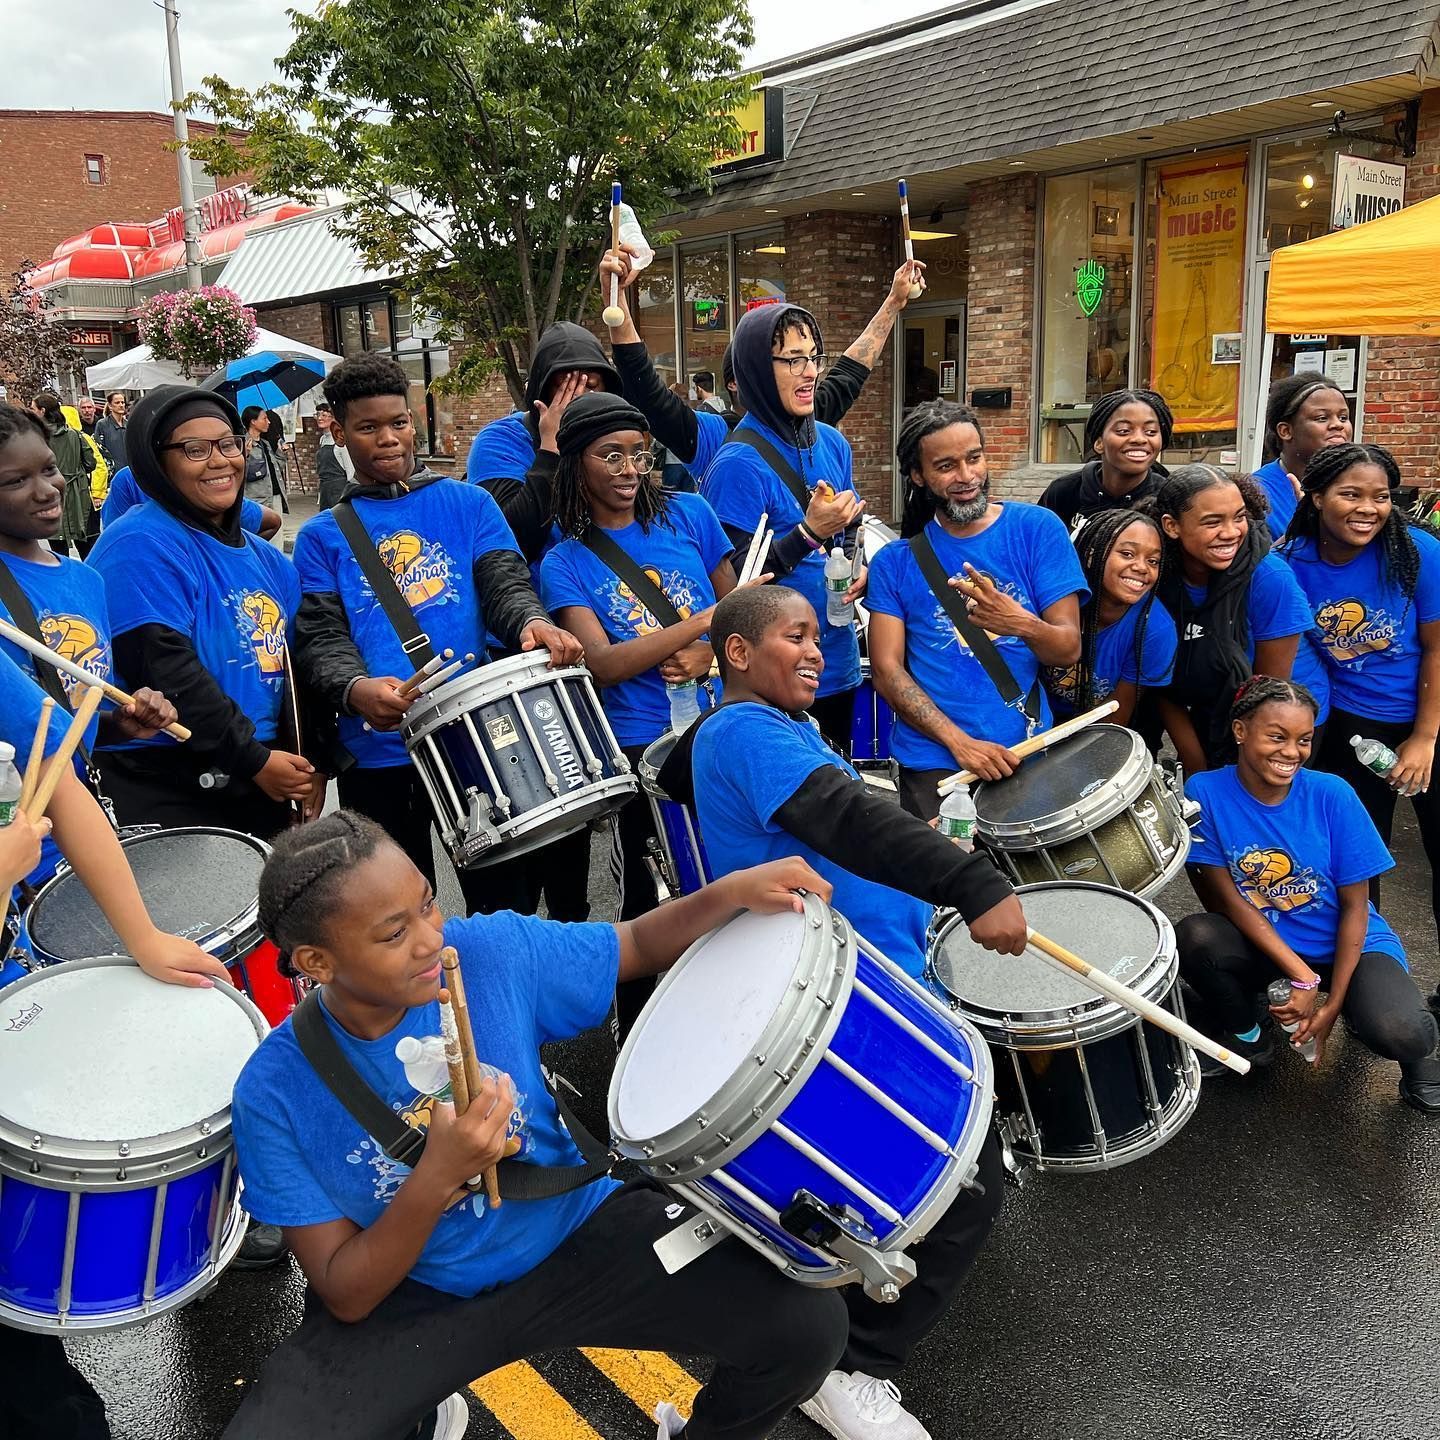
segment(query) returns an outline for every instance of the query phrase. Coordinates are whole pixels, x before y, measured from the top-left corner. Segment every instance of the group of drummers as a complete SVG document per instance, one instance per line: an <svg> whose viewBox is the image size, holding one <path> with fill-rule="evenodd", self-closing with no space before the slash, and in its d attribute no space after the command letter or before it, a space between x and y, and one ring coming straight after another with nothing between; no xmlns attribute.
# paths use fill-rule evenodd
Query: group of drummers
<svg viewBox="0 0 1440 1440"><path fill-rule="evenodd" d="M182 385L152 390L132 410L127 457L142 500L107 526L85 564L52 551L64 487L40 424L0 406L0 609L12 624L135 697L102 713L42 822L0 829L0 867L26 900L67 860L133 958L159 980L201 987L230 978L216 956L160 927L112 826L228 830L267 842L257 913L283 977L306 983L349 1073L426 1141L405 1165L363 1126L282 1018L243 1069L231 1106L252 1264L293 1253L309 1284L302 1324L266 1363L226 1435L459 1440L471 1379L536 1351L592 1344L710 1355L716 1365L687 1418L662 1405L658 1436L716 1440L765 1436L795 1405L841 1440L918 1440L929 1433L902 1405L895 1379L955 1296L1001 1207L1002 1145L988 1128L967 1181L910 1250L915 1277L894 1295L797 1283L753 1245L718 1244L672 1269L656 1251L681 1212L655 1181L598 1179L492 1208L467 1183L501 1161L554 1171L585 1166L538 1049L606 1022L630 1034L661 972L736 913L800 914L818 896L914 983L952 1003L965 987L936 975L937 932L1019 964L1034 920L1001 845L963 850L938 831L942 781L963 769L996 795L1041 765L1014 747L1104 703L1143 739L1145 778L1168 735L1199 818L1171 841L1150 882L1185 856L1202 912L1180 922L1174 940L1194 1022L1257 1067L1273 1059L1275 1036L1322 1050L1342 1013L1355 1039L1399 1068L1399 1097L1426 1115L1440 1115L1440 1028L1377 904L1397 798L1413 803L1440 913L1440 821L1429 793L1440 714L1440 542L1406 521L1389 452L1357 443L1339 386L1308 373L1276 384L1266 419L1275 460L1252 478L1197 463L1165 469L1173 418L1159 394L1117 390L1091 408L1083 464L1031 505L994 499L980 417L942 398L905 415L896 452L906 491L900 538L871 550L842 420L924 268L908 261L868 330L831 366L815 315L789 302L750 311L738 321L724 370L736 415L687 407L653 367L628 309L636 272L623 247L604 256L624 313L609 354L583 327L555 324L537 346L523 408L479 435L464 480L441 476L418 460L405 371L378 353L343 361L324 382L335 435L355 467L342 501L302 526L291 559L244 527L241 419L222 397ZM631 789L608 803L621 901L617 924L589 922L590 825L525 828L525 756L545 762L534 815L641 764L665 740L653 792L690 813L704 849L695 884L659 903L660 810ZM51 1333L0 1326L0 1352L33 1380L0 1404L16 1435L107 1436L103 1408ZM486 1079L458 1117L409 1062L441 1028L443 947L457 950ZM0 738L26 754L44 701L72 699L47 665L0 641ZM890 707L895 802L850 763L858 699ZM454 858L469 918L445 918L437 901L432 824ZM1103 878L1148 895L1104 853L1050 876ZM584 666L603 702L598 718L549 675ZM697 494L660 487L656 443L700 479ZM1111 775L1050 771L1072 809ZM671 698L694 682L701 716L673 735ZM868 612L864 634L828 620L830 599ZM1391 747L1393 764L1365 763L1352 735ZM501 716L502 699L547 684L539 698ZM577 760L543 748L553 724ZM332 776L341 809L321 815ZM825 571L846 561L842 595Z"/></svg>

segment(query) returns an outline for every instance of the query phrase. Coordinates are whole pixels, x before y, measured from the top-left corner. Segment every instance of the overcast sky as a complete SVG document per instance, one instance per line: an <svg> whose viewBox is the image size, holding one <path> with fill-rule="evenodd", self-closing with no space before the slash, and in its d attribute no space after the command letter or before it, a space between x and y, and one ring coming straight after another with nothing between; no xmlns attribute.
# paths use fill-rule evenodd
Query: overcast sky
<svg viewBox="0 0 1440 1440"><path fill-rule="evenodd" d="M161 110L168 104L164 19L156 0L17 0L6 5L5 62L0 80L0 107ZM187 86L196 86L206 74L217 73L248 89L272 77L272 59L288 46L288 9L314 9L315 0L180 0L183 65ZM888 0L882 7L873 0L750 0L758 40L749 61L759 64L877 26L883 16L892 21L939 8L943 0Z"/></svg>

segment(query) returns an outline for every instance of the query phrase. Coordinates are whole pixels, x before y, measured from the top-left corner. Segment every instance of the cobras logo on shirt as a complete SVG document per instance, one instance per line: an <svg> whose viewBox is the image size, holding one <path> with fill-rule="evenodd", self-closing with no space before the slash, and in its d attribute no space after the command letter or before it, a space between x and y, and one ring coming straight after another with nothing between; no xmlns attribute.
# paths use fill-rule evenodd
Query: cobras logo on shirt
<svg viewBox="0 0 1440 1440"><path fill-rule="evenodd" d="M393 575L408 605L415 610L430 601L448 595L451 583L451 564L448 554L440 543L426 541L415 531L402 530L382 538L376 548L382 560Z"/></svg>
<svg viewBox="0 0 1440 1440"><path fill-rule="evenodd" d="M67 614L47 614L39 620L41 636L48 647L63 657L105 678L109 677L111 670L110 647L102 642L94 625L82 616ZM68 695L74 700L85 684L62 671L61 678Z"/></svg>
<svg viewBox="0 0 1440 1440"><path fill-rule="evenodd" d="M1327 603L1316 612L1315 620L1324 648L1332 661L1342 664L1351 663L1366 655L1388 651L1395 643L1398 627L1385 610L1370 612L1360 599L1351 598Z"/></svg>
<svg viewBox="0 0 1440 1440"><path fill-rule="evenodd" d="M281 675L284 669L283 653L286 641L285 617L279 604L269 593L262 590L249 590L239 594L237 620L242 633L252 648L258 668L263 675Z"/></svg>
<svg viewBox="0 0 1440 1440"><path fill-rule="evenodd" d="M638 635L649 634L664 628L663 623L640 600L623 581L615 580L607 599L610 617L620 628L629 630ZM663 572L653 566L645 566L643 572L668 598L682 620L690 617L695 611L699 597L690 578L677 570Z"/></svg>
<svg viewBox="0 0 1440 1440"><path fill-rule="evenodd" d="M1239 875L1238 888L1246 900L1256 908L1286 911L1300 908L1314 900L1320 889L1320 881L1311 870L1296 871L1293 859L1285 851L1275 848L1256 848L1241 854L1235 862Z"/></svg>

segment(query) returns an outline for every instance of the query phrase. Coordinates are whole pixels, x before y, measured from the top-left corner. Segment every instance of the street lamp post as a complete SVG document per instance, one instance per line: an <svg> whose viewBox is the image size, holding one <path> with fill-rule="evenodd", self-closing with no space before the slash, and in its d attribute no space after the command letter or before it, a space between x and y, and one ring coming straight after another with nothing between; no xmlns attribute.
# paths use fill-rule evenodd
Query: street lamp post
<svg viewBox="0 0 1440 1440"><path fill-rule="evenodd" d="M179 187L184 237L187 289L199 289L203 283L200 252L200 217L195 197L188 140L188 123L183 104L185 93L181 71L176 0L163 0L166 22L168 62L175 135L179 146L177 155Z"/></svg>

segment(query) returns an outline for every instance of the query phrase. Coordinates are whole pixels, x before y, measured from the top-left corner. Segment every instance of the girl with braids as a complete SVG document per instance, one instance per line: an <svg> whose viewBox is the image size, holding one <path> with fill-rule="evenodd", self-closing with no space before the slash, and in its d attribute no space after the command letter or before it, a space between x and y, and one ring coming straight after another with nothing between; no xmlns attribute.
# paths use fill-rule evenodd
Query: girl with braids
<svg viewBox="0 0 1440 1440"><path fill-rule="evenodd" d="M1196 464L1179 467L1162 481L1146 508L1160 521L1167 543L1158 595L1176 624L1178 643L1172 680L1159 697L1159 712L1187 774L1225 763L1231 756L1228 701L1252 672L1289 679L1294 667L1301 682L1324 681L1319 659L1300 644L1312 621L1305 599L1284 561L1270 551L1264 498L1249 477L1234 477L1210 465Z"/></svg>
<svg viewBox="0 0 1440 1440"><path fill-rule="evenodd" d="M1317 1060L1342 1012L1353 1035L1377 1056L1399 1062L1401 1100L1426 1114L1440 1115L1440 1033L1409 973L1402 943L1368 898L1368 882L1395 864L1353 790L1340 777L1303 768L1312 746L1318 709L1314 697L1302 685L1257 675L1243 685L1227 717L1239 752L1237 764L1189 778L1186 790L1202 807L1189 857L1189 874L1205 913L1182 919L1176 929L1181 974L1211 1011L1211 1020L1255 1066L1273 1058L1268 1016L1296 1026L1291 1043L1316 1042ZM1266 1013L1266 989L1277 976L1291 980L1289 999ZM1224 1069L1201 1057L1204 1073L1218 1076Z"/></svg>
<svg viewBox="0 0 1440 1440"><path fill-rule="evenodd" d="M1120 707L1109 719L1117 725L1131 725L1142 690L1169 682L1176 649L1176 626L1163 606L1154 604L1154 592L1161 572L1165 538L1157 521L1149 516L1116 509L1093 516L1074 540L1090 595L1080 612L1081 646L1079 661L1068 667L1047 667L1041 674L1057 718L1077 714L1113 698Z"/></svg>
<svg viewBox="0 0 1440 1440"><path fill-rule="evenodd" d="M682 1350L716 1357L715 1375L695 1399L690 1434L757 1440L819 1387L847 1343L850 1311L841 1293L794 1284L747 1246L720 1245L671 1275L655 1255L654 1242L676 1226L670 1197L646 1182L623 1185L605 1176L547 1199L507 1199L497 1210L461 1191L468 1178L505 1157L534 1165L579 1167L584 1163L541 1073L540 1047L602 1024L617 983L666 971L692 942L744 909L773 914L801 909L796 889L829 897L832 888L807 863L793 858L735 873L641 918L617 924L568 925L508 913L446 921L425 878L378 826L342 810L279 838L260 881L260 921L288 964L318 985L320 1016L343 1054L385 1105L427 1136L414 1167L389 1159L304 1058L289 1019L264 1040L235 1085L232 1118L247 1207L283 1227L310 1287L301 1328L271 1356L226 1433L230 1440L285 1440L289 1437L430 1435L456 1440L466 1427L465 1388L477 1376L539 1351L590 1345ZM441 951L448 943L458 951L476 1046L487 1076L463 1117L456 1117L406 1043L440 1036ZM655 1417L664 1440L686 1434L686 1421L664 1403Z"/></svg>
<svg viewBox="0 0 1440 1440"><path fill-rule="evenodd" d="M1080 468L1051 482L1037 503L1057 513L1072 533L1088 518L1111 509L1129 509L1154 492L1157 483L1169 473L1157 460L1173 436L1173 415L1161 395L1149 390L1125 389L1111 392L1094 401L1085 425L1083 447L1089 458Z"/></svg>
<svg viewBox="0 0 1440 1440"><path fill-rule="evenodd" d="M1393 499L1402 477L1391 453L1379 446L1345 445L1323 449L1311 460L1303 478L1304 494L1280 548L1307 596L1330 675L1335 711L1319 749L1318 766L1351 782L1385 843L1390 844L1397 796L1410 797L1432 872L1432 910L1440 919L1440 792L1430 794L1437 731L1440 727L1440 541L1408 521ZM1361 765L1348 741L1356 734L1382 741L1396 752L1400 763L1384 778Z"/></svg>
<svg viewBox="0 0 1440 1440"><path fill-rule="evenodd" d="M1297 490L1312 459L1327 448L1349 444L1353 438L1353 425L1348 402L1337 382L1325 375L1303 372L1274 381L1268 396L1266 412L1265 449L1273 458L1253 474L1270 503L1268 526L1277 542L1286 532L1297 505Z"/></svg>

